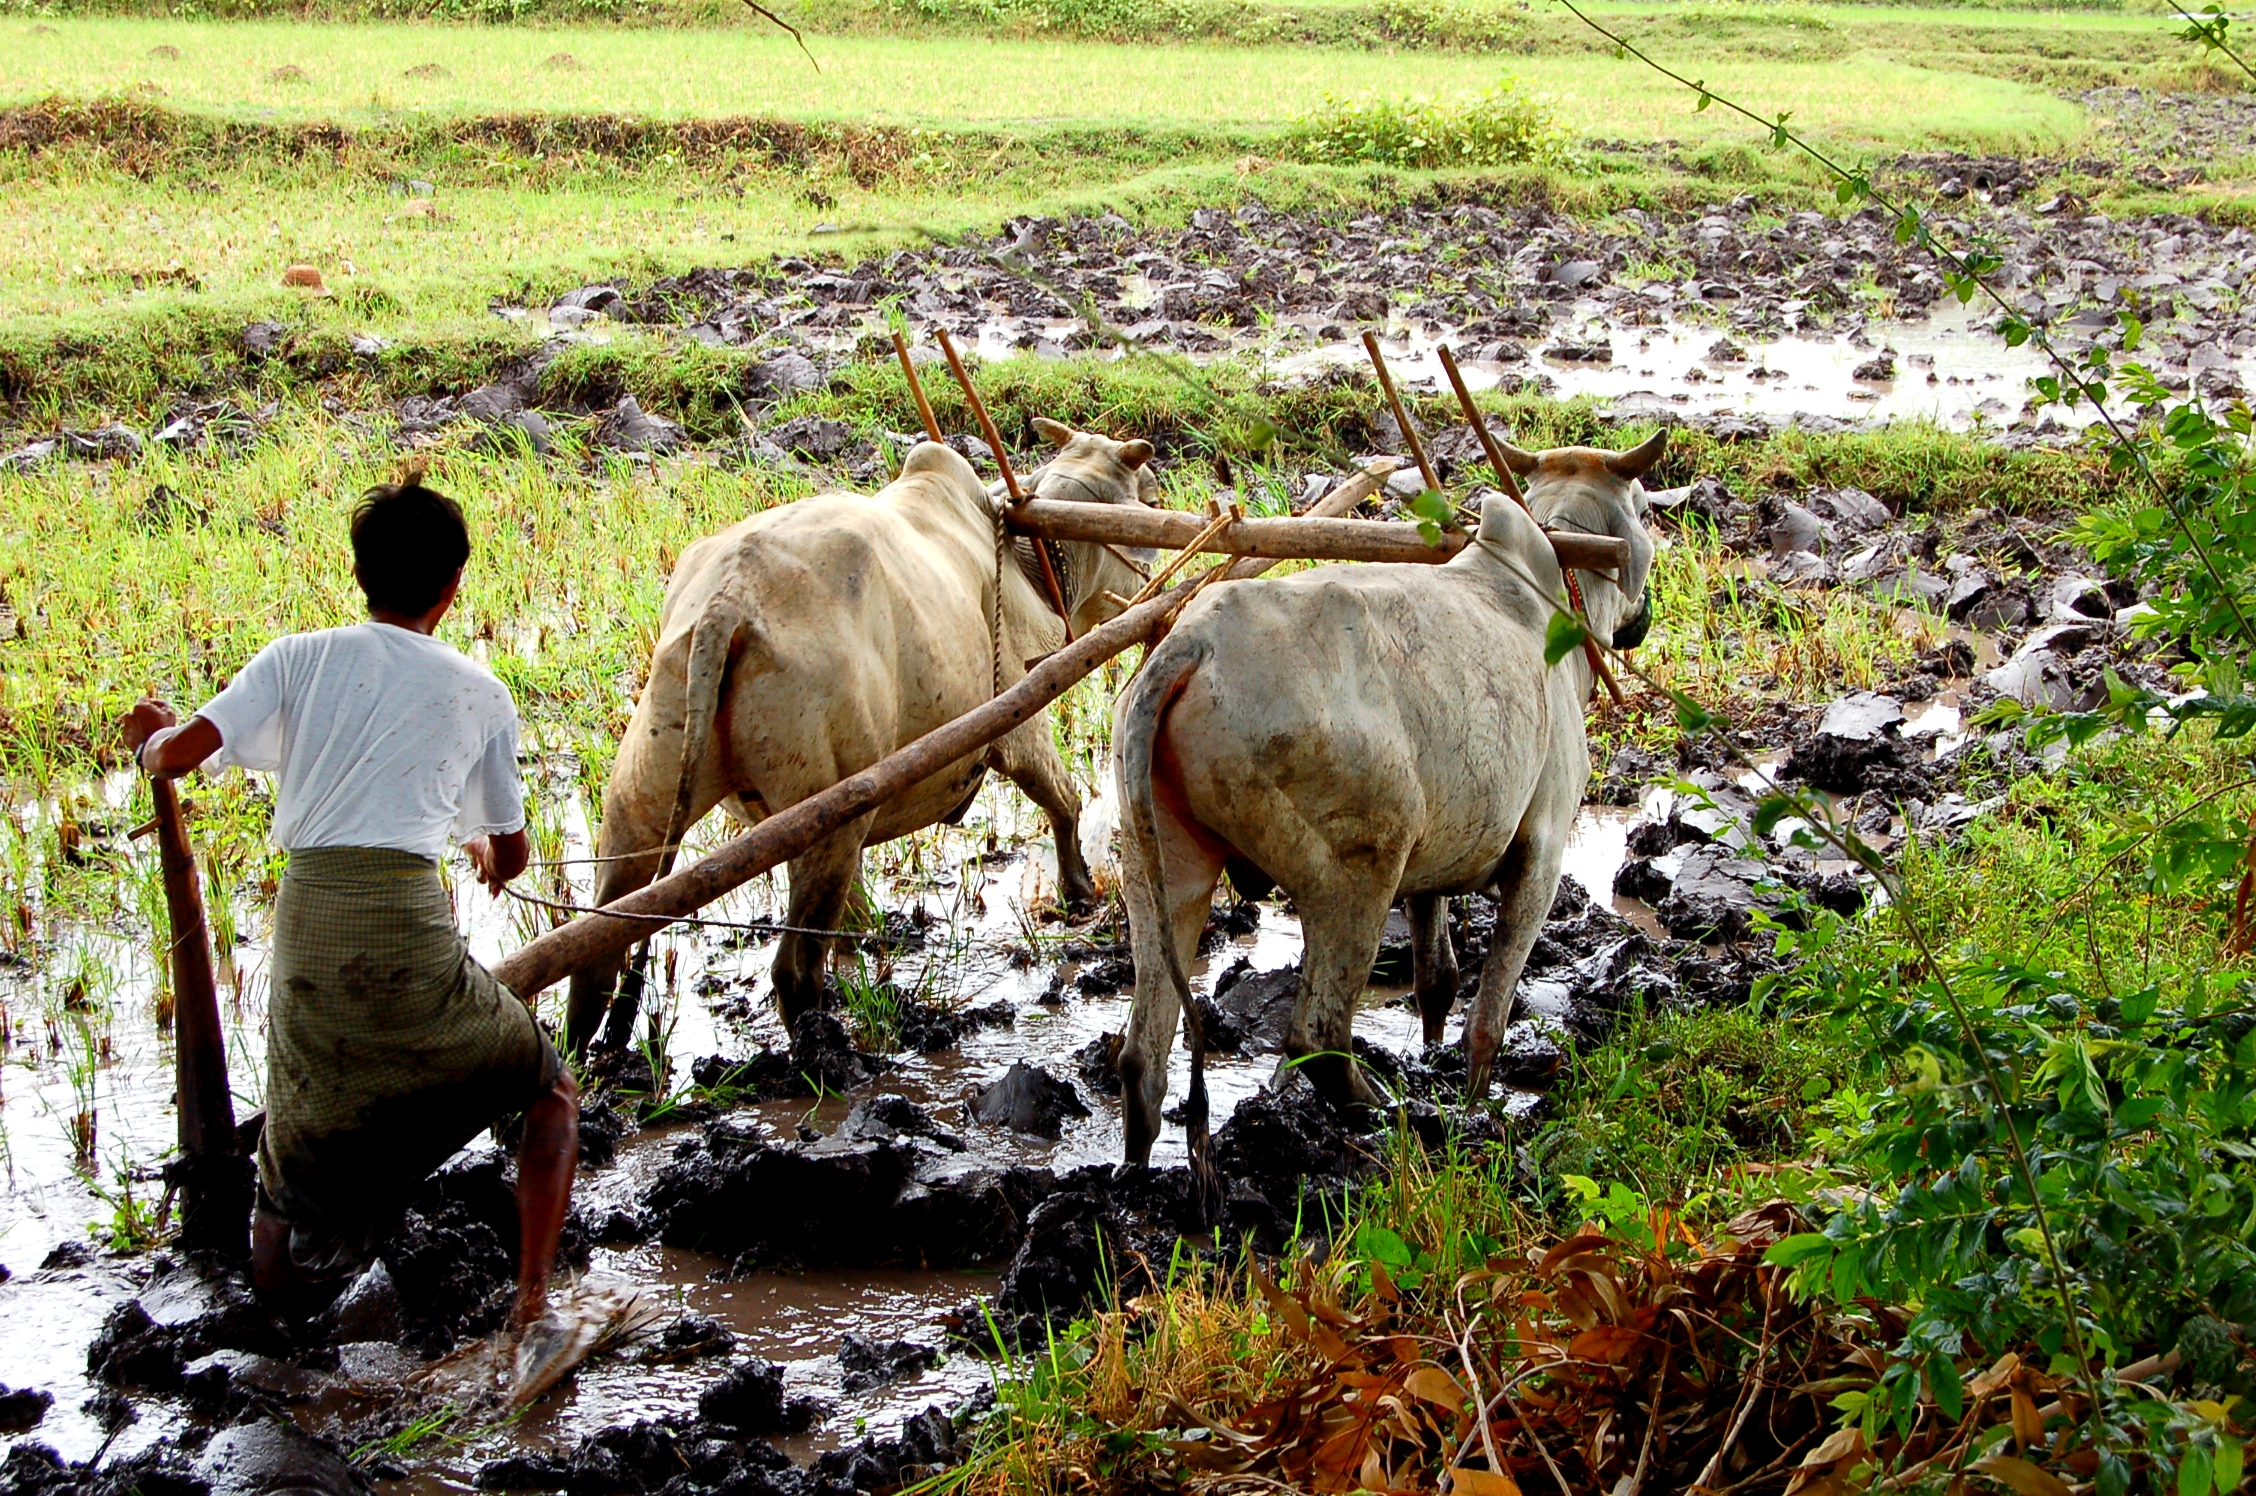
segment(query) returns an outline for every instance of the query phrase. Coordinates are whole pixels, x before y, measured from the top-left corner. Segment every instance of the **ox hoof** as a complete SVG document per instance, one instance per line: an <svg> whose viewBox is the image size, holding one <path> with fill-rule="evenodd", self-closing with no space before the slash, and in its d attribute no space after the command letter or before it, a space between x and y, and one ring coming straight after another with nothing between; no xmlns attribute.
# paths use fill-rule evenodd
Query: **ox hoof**
<svg viewBox="0 0 2256 1496"><path fill-rule="evenodd" d="M1350 1055L1335 1051L1327 1051L1300 1060L1294 1067L1304 1072L1319 1094L1335 1105L1376 1106L1380 1101L1364 1076L1361 1067Z"/></svg>

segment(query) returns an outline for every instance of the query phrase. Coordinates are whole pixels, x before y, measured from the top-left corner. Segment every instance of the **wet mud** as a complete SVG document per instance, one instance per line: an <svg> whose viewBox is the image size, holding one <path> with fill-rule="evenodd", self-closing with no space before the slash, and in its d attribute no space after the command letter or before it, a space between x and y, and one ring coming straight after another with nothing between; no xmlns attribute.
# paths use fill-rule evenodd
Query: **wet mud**
<svg viewBox="0 0 2256 1496"><path fill-rule="evenodd" d="M543 376L559 351L630 327L757 354L731 396L754 426L718 444L724 456L876 476L890 458L844 422L815 416L770 417L781 401L823 388L845 362L887 355L885 307L898 307L913 329L943 327L989 354L1115 359L1136 347L1192 358L1253 355L1281 379L1320 380L1362 367L1361 330L1378 329L1402 378L1438 382L1435 344L1452 343L1474 385L1601 399L1616 420L1698 425L1731 439L1915 418L1988 430L2009 444L2073 439L2075 417L2032 409L2028 380L2049 370L2034 347L2008 348L1987 300L1961 307L1923 251L1898 243L1884 213L1787 213L1746 196L1675 214L1630 209L1593 221L1526 204L1436 200L1353 216L1207 207L1180 230L1143 230L1116 215L1013 220L994 235L848 264L797 258L575 289L546 306L495 305L495 313L545 335L537 350L478 388L409 397L392 410L396 436L411 442L451 429L545 453L567 423L598 445L655 458L700 445L687 430L625 389L552 391ZM2252 232L2180 214L2113 220L2052 180L2144 169L2110 160L2062 162L1939 155L1905 158L1896 170L1939 195L1933 225L1951 242L1985 242L2001 259L1987 282L2074 357L2131 309L2147 329L2139 354L2168 388L2230 398L2256 381L2256 305L2240 294L2256 261ZM19 429L6 438L0 468L246 443L277 410L209 396L182 400L151 428ZM2246 113L2133 94L2116 108L2115 127L2143 140L2181 126L2236 139L2250 130ZM246 359L291 358L291 328L265 320L242 330ZM1383 446L1384 421L1341 437ZM351 358L374 359L382 342L360 337Z"/></svg>
<svg viewBox="0 0 2256 1496"><path fill-rule="evenodd" d="M311 1312L275 1313L236 1278L167 1254L105 1250L87 1237L108 1205L51 1140L12 1135L16 1187L0 1207L0 1408L14 1489L263 1491L258 1440L304 1441L330 1489L647 1491L872 1490L950 1460L998 1373L1111 1280L1122 1293L1186 1241L1322 1250L1328 1206L1405 1146L1503 1148L1505 1119L1538 1122L1572 1050L1602 1043L1638 1008L1738 1003L1776 966L1764 926L1861 910L1873 891L1855 863L1790 820L1756 835L1752 811L1774 783L1817 791L1829 820L1885 852L1903 838L1955 836L2035 763L2010 734L1969 725L1995 696L2082 701L2109 670L2154 684L2171 661L2133 633L2139 601L2097 579L2037 521L2001 515L1902 518L1849 489L1745 499L1699 484L1654 496L1664 541L1698 537L1739 560L1721 584L1782 606L1833 589L1923 603L1932 646L1878 688L1808 705L1774 703L1734 724L1728 753L1711 737L1619 751L1601 768L1499 1058L1500 1099L1468 1108L1459 1046L1423 1047L1408 997L1409 925L1390 920L1354 1043L1386 1106L1336 1109L1275 1067L1298 976L1298 924L1287 906L1218 899L1193 980L1209 1029L1220 1218L1201 1219L1176 1124L1164 1132L1151 1170L1121 1171L1117 1057L1135 971L1116 929L1027 923L1054 888L1054 864L1029 811L995 791L921 858L878 875L889 913L850 995L784 1033L767 1002L767 939L678 931L637 1044L595 1067L566 1265L662 1297L662 1328L590 1364L513 1426L411 1438L439 1410L415 1382L428 1363L499 1325L507 1305L516 1223L509 1154L479 1143L426 1182L372 1267ZM98 1101L107 1140L146 1158L170 1141L163 1050L155 1034L123 1025ZM256 1096L259 960L255 943L233 953L251 995L229 1021L237 1089ZM1468 999L1492 930L1486 899L1454 900L1450 925ZM66 1105L61 1043L28 1046L21 1026L10 1037L51 1114ZM514 942L505 913L464 885L462 908L482 955ZM753 917L775 913L780 888L733 895ZM1177 1049L1170 1096L1187 1093L1187 1059Z"/></svg>

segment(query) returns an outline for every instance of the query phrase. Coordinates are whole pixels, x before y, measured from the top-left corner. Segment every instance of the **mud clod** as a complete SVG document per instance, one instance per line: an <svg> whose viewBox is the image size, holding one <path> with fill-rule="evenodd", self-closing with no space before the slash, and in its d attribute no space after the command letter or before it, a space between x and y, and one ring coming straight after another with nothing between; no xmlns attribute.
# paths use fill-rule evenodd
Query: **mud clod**
<svg viewBox="0 0 2256 1496"><path fill-rule="evenodd" d="M8 1387L0 1383L0 1433L16 1434L31 1429L40 1423L54 1400L52 1394L41 1389Z"/></svg>
<svg viewBox="0 0 2256 1496"><path fill-rule="evenodd" d="M782 1365L754 1357L731 1368L719 1382L700 1396L697 1407L701 1418L748 1435L798 1432L812 1425L822 1409L812 1398L786 1396Z"/></svg>
<svg viewBox="0 0 2256 1496"><path fill-rule="evenodd" d="M854 1392L900 1380L928 1369L937 1363L939 1353L936 1347L903 1340L887 1343L850 1332L842 1340L837 1359L843 1373L845 1391Z"/></svg>
<svg viewBox="0 0 2256 1496"><path fill-rule="evenodd" d="M1734 942L1746 938L1752 929L1751 916L1760 901L1755 885L1766 876L1762 863L1731 855L1727 849L1710 846L1688 851L1667 895L1655 911L1671 934L1685 940Z"/></svg>
<svg viewBox="0 0 2256 1496"><path fill-rule="evenodd" d="M981 1124L1052 1139L1061 1138L1067 1121L1085 1119L1092 1114L1070 1082L1059 1079L1039 1067L1018 1060L999 1080L981 1089L969 1108L972 1119Z"/></svg>
<svg viewBox="0 0 2256 1496"><path fill-rule="evenodd" d="M1252 1054L1281 1053L1300 984L1299 965L1263 972L1253 972L1249 962L1240 961L1216 982L1214 1006L1236 1037L1234 1051Z"/></svg>
<svg viewBox="0 0 2256 1496"><path fill-rule="evenodd" d="M207 1483L211 1496L366 1496L372 1487L331 1442L305 1433L286 1420L275 1418L228 1428L215 1435L195 1462L195 1473Z"/></svg>
<svg viewBox="0 0 2256 1496"><path fill-rule="evenodd" d="M1076 1070L1083 1082L1101 1094L1119 1095L1122 1087L1119 1065L1124 1036L1117 1032L1107 1031L1075 1051L1073 1058Z"/></svg>
<svg viewBox="0 0 2256 1496"><path fill-rule="evenodd" d="M800 1075L828 1091L847 1092L867 1083L877 1073L874 1061L855 1047L842 1021L832 1012L815 1008L801 1015L791 1028L790 1063Z"/></svg>
<svg viewBox="0 0 2256 1496"><path fill-rule="evenodd" d="M1009 1340L1026 1340L1031 1329L1077 1313L1101 1287L1108 1264L1115 1267L1133 1260L1122 1248L1130 1228L1118 1206L1105 1194L1093 1189L1056 1194L1037 1207L992 1299L998 1326Z"/></svg>
<svg viewBox="0 0 2256 1496"><path fill-rule="evenodd" d="M246 1286L191 1262L164 1267L141 1294L112 1310L86 1353L89 1375L113 1386L164 1392L178 1390L189 1362L223 1348L287 1355L289 1340L282 1327L253 1301Z"/></svg>

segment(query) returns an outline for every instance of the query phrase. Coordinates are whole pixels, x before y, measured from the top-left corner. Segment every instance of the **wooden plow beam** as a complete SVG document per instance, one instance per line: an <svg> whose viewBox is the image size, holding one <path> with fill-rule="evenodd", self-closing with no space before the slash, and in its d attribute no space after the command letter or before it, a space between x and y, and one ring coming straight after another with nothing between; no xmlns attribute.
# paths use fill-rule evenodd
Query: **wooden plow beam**
<svg viewBox="0 0 2256 1496"><path fill-rule="evenodd" d="M1022 679L987 703L937 728L835 785L774 814L703 859L611 904L546 932L493 965L494 976L526 1000L581 968L622 951L808 849L864 814L988 745L1030 719L1107 660L1160 634L1212 573L1206 573L1136 605L1039 662ZM1392 463L1353 474L1295 524L1344 515L1383 484ZM1228 566L1222 579L1236 580L1261 574L1274 558L1240 560Z"/></svg>

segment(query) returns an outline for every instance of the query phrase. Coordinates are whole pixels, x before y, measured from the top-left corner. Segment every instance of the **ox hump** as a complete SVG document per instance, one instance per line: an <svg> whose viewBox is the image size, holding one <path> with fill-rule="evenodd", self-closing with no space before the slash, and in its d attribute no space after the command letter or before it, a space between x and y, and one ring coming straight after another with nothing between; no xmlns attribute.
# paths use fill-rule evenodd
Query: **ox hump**
<svg viewBox="0 0 2256 1496"><path fill-rule="evenodd" d="M985 488L968 460L947 445L923 440L913 447L904 461L900 476L934 476L954 484L966 485L984 495Z"/></svg>
<svg viewBox="0 0 2256 1496"><path fill-rule="evenodd" d="M1500 493L1491 495L1484 501L1478 537L1480 543L1462 552L1461 558L1475 558L1473 564L1503 565L1529 580L1547 597L1562 591L1564 585L1557 556L1549 540L1535 520L1514 499Z"/></svg>

